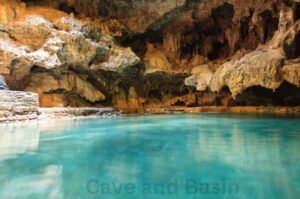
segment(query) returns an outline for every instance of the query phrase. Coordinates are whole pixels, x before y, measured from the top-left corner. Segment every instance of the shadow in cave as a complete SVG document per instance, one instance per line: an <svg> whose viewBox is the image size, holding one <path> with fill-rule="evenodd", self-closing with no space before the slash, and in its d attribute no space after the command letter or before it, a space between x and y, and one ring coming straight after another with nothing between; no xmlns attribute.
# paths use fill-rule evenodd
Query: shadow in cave
<svg viewBox="0 0 300 199"><path fill-rule="evenodd" d="M270 10L266 10L260 14L260 16L262 20L264 30L263 41L265 43L273 37L274 33L278 28L279 21L279 17L278 16L274 16L274 13Z"/></svg>
<svg viewBox="0 0 300 199"><path fill-rule="evenodd" d="M285 44L284 46L284 50L288 59L295 59L300 57L300 32L298 32L295 36L294 40L289 44Z"/></svg>
<svg viewBox="0 0 300 199"><path fill-rule="evenodd" d="M247 89L236 97L236 100L232 100L230 103L231 106L286 106L299 106L300 104L300 88L287 82L288 81L284 81L279 88L274 91L276 92L274 92L270 89L265 88L260 86L253 86Z"/></svg>
<svg viewBox="0 0 300 199"><path fill-rule="evenodd" d="M69 6L65 3L62 3L60 4L58 9L69 14L72 13L76 16L77 14L78 16L78 13L74 7L73 6Z"/></svg>
<svg viewBox="0 0 300 199"><path fill-rule="evenodd" d="M295 5L294 14L294 21L296 21L300 19L300 3L298 3Z"/></svg>

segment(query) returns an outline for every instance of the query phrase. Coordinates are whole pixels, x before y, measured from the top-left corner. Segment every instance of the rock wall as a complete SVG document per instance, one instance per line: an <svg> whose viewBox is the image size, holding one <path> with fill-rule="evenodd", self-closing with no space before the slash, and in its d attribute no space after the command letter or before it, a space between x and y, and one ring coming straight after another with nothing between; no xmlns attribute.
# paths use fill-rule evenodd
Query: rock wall
<svg viewBox="0 0 300 199"><path fill-rule="evenodd" d="M10 88L38 93L40 105L44 107L63 107L67 106L82 107L95 107L112 106L123 109L139 109L178 106L190 107L212 105L228 106L243 105L269 105L292 106L300 105L300 43L299 0L271 0L267 1L255 0L246 1L238 0L159 0L152 1L138 0L125 1L121 0L44 0L40 1L34 0L12 1L0 0L0 75L4 76Z"/></svg>
<svg viewBox="0 0 300 199"><path fill-rule="evenodd" d="M0 122L28 120L37 119L38 115L39 102L38 101L38 95L34 93L25 92L19 91L11 91L6 84L5 80L0 74Z"/></svg>

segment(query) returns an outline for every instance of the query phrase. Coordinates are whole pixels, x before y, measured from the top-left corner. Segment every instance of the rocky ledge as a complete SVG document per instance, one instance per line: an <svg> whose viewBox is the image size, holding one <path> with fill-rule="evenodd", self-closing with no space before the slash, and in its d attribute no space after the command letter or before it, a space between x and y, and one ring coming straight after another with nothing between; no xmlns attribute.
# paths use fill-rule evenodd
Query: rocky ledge
<svg viewBox="0 0 300 199"><path fill-rule="evenodd" d="M0 90L0 122L11 121L31 120L39 118L38 117L39 103L38 99L38 95L34 93L18 91Z"/></svg>
<svg viewBox="0 0 300 199"><path fill-rule="evenodd" d="M40 108L39 111L39 115L40 113L39 119L52 119L65 118L69 118L74 119L72 118L89 117L99 117L106 118L117 117L121 115L121 112L113 109L114 108L73 108L68 107L64 108Z"/></svg>

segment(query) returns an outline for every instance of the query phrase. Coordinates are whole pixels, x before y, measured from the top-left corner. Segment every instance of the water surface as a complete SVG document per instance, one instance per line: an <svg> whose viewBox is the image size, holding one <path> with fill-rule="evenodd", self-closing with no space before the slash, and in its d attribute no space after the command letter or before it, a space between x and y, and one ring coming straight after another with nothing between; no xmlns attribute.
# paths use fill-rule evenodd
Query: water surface
<svg viewBox="0 0 300 199"><path fill-rule="evenodd" d="M203 114L143 116L106 119L57 120L19 124L0 125L0 198L7 199L90 199L122 199L160 198L165 199L223 198L234 199L277 199L298 198L300 194L300 125L299 118L241 114L218 114L208 113Z"/></svg>

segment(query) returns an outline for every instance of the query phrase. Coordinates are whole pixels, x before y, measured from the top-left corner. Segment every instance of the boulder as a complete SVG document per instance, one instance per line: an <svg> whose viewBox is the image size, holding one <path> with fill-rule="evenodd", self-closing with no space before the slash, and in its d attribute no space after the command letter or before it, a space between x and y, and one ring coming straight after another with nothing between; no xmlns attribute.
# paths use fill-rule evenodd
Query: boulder
<svg viewBox="0 0 300 199"><path fill-rule="evenodd" d="M227 62L218 69L214 75L210 86L211 86L212 91L219 92L225 85L229 88L233 97L237 96L240 93L250 87L255 86L260 86L274 90L280 86L283 80L282 76L281 69L284 63L284 56L283 52L279 49L261 49L248 54L243 57L239 60L235 60Z"/></svg>
<svg viewBox="0 0 300 199"><path fill-rule="evenodd" d="M209 69L207 65L203 65L205 66L198 66L193 68L192 71L193 75L186 79L185 81L185 85L195 87L197 91L206 91L209 87L213 76L213 72Z"/></svg>

